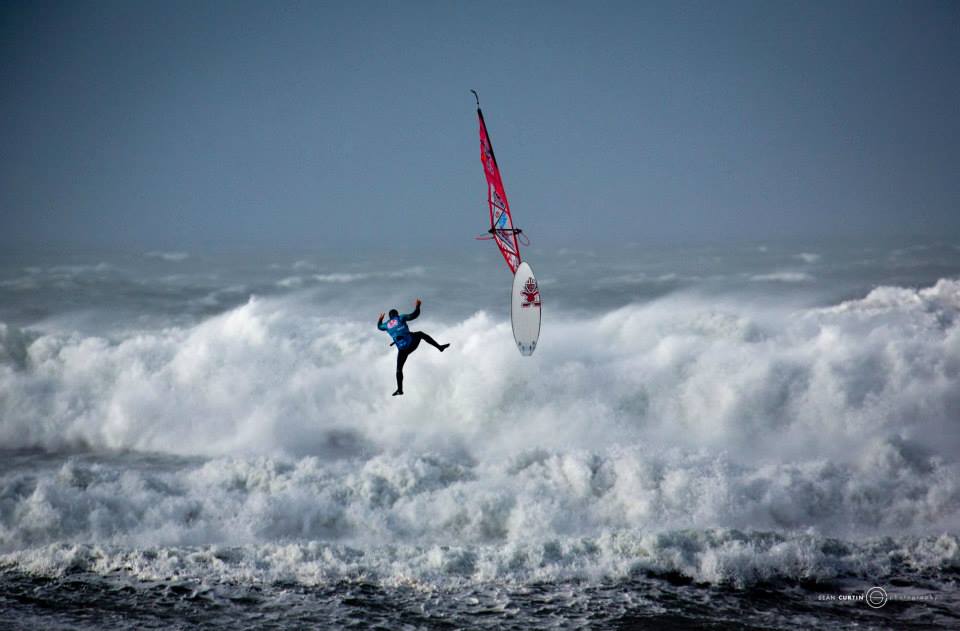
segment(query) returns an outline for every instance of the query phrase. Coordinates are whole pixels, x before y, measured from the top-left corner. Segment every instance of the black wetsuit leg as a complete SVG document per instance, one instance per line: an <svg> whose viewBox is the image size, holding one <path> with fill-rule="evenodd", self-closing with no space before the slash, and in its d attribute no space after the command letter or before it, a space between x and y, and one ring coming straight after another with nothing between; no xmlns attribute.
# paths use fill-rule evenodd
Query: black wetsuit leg
<svg viewBox="0 0 960 631"><path fill-rule="evenodd" d="M402 394L403 376L403 367L409 355L416 350L420 343L420 339L417 333L413 333L410 345L403 349L398 349L396 374L397 386L397 391Z"/></svg>
<svg viewBox="0 0 960 631"><path fill-rule="evenodd" d="M436 342L432 337L427 334L423 332L417 331L419 332L413 332L412 335L417 338L419 338L418 341L421 340L426 341L427 343L440 350L442 350L441 345Z"/></svg>
<svg viewBox="0 0 960 631"><path fill-rule="evenodd" d="M422 332L411 332L412 339L409 346L403 349L398 349L396 377L397 381L397 392L394 394L402 394L403 374L403 367L409 355L417 349L421 341L425 341L442 352L450 345L448 344L439 345L431 336Z"/></svg>
<svg viewBox="0 0 960 631"><path fill-rule="evenodd" d="M396 372L397 392L402 394L403 376L403 367L409 354L408 350L404 349L398 351L397 359Z"/></svg>

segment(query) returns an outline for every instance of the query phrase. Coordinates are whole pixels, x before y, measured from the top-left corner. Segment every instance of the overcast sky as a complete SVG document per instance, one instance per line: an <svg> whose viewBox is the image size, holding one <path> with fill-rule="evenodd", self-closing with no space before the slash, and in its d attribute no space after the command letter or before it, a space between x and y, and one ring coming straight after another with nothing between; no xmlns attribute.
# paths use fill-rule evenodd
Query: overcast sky
<svg viewBox="0 0 960 631"><path fill-rule="evenodd" d="M465 243L488 227L472 88L479 91L517 224L542 243L657 242L894 234L960 235L960 3L956 2L238 2L70 2L3 2L0 18L0 245L68 243L134 247L192 248L244 244L355 249L401 242L425 247Z"/></svg>

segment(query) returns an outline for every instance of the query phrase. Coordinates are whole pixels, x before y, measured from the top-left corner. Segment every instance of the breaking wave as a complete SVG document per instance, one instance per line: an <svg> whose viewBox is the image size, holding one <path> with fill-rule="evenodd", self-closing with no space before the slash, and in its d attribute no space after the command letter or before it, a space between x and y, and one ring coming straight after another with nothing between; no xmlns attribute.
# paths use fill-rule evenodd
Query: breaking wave
<svg viewBox="0 0 960 631"><path fill-rule="evenodd" d="M106 573L119 568L143 577L210 573L232 579L319 581L364 574L388 581L516 579L625 575L638 571L676 572L707 583L874 575L959 568L960 496L960 281L944 280L926 289L879 287L865 297L826 308L792 310L778 306L679 294L584 319L549 313L536 356L522 359L512 346L509 323L480 312L461 322L418 321L422 329L454 346L442 355L424 347L407 363L407 396L391 398L394 355L369 322L350 322L320 315L299 296L258 299L198 324L106 338L0 329L0 441L6 448L70 454L39 470L0 469L0 565L34 572L64 572L75 566ZM161 462L128 459L148 451ZM88 450L114 454L90 460Z"/></svg>

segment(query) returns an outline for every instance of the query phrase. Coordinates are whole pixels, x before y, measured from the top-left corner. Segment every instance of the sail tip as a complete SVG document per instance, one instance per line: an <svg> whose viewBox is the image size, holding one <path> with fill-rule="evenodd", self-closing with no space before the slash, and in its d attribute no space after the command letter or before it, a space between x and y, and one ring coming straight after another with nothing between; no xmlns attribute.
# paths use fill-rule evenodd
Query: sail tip
<svg viewBox="0 0 960 631"><path fill-rule="evenodd" d="M476 103L479 109L479 98L478 94L475 90L471 89L470 91L475 97Z"/></svg>

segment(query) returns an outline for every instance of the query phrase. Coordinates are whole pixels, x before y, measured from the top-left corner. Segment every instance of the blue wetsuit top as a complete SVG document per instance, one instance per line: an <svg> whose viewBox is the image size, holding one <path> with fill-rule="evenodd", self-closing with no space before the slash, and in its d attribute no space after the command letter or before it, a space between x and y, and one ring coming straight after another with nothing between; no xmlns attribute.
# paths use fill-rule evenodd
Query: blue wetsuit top
<svg viewBox="0 0 960 631"><path fill-rule="evenodd" d="M421 311L418 304L414 311L409 314L401 314L395 317L390 318L386 323L382 322L378 323L378 329L387 331L393 340L398 349L402 350L408 348L413 340L412 336L406 323L418 317Z"/></svg>

